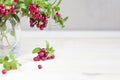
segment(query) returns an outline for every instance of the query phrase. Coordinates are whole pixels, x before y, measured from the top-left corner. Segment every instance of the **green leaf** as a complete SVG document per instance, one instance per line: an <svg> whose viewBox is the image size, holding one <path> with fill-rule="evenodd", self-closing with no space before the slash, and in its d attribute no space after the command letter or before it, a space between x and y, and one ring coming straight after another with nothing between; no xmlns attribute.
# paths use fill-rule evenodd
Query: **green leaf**
<svg viewBox="0 0 120 80"><path fill-rule="evenodd" d="M7 62L4 62L3 66L6 70L10 70L10 63L6 61Z"/></svg>
<svg viewBox="0 0 120 80"><path fill-rule="evenodd" d="M63 29L65 26L64 27L64 23L61 19L60 22L60 24Z"/></svg>
<svg viewBox="0 0 120 80"><path fill-rule="evenodd" d="M41 51L41 48L38 47L38 48L33 49L32 53L37 53Z"/></svg>
<svg viewBox="0 0 120 80"><path fill-rule="evenodd" d="M49 50L49 43L50 42L46 41L46 50Z"/></svg>
<svg viewBox="0 0 120 80"><path fill-rule="evenodd" d="M11 65L12 69L17 69L17 62L13 61L12 60Z"/></svg>
<svg viewBox="0 0 120 80"><path fill-rule="evenodd" d="M55 11L53 7L52 10L52 17L54 20Z"/></svg>
<svg viewBox="0 0 120 80"><path fill-rule="evenodd" d="M59 6L61 4L62 0L59 0L56 6Z"/></svg>
<svg viewBox="0 0 120 80"><path fill-rule="evenodd" d="M4 61L8 61L9 60L8 56L5 56L4 59Z"/></svg>
<svg viewBox="0 0 120 80"><path fill-rule="evenodd" d="M53 5L58 1L56 0L51 4Z"/></svg>
<svg viewBox="0 0 120 80"><path fill-rule="evenodd" d="M68 17L65 17L63 20L64 22L68 20Z"/></svg>
<svg viewBox="0 0 120 80"><path fill-rule="evenodd" d="M3 62L3 59L0 59L0 64L4 63Z"/></svg>
<svg viewBox="0 0 120 80"><path fill-rule="evenodd" d="M53 53L56 51L54 50L50 51Z"/></svg>
<svg viewBox="0 0 120 80"><path fill-rule="evenodd" d="M27 9L26 5L23 3L24 4L20 4L20 7L23 9Z"/></svg>
<svg viewBox="0 0 120 80"><path fill-rule="evenodd" d="M50 51L54 50L53 49L53 47L49 48Z"/></svg>
<svg viewBox="0 0 120 80"><path fill-rule="evenodd" d="M56 6L55 8L54 6L55 11L60 11L60 7Z"/></svg>

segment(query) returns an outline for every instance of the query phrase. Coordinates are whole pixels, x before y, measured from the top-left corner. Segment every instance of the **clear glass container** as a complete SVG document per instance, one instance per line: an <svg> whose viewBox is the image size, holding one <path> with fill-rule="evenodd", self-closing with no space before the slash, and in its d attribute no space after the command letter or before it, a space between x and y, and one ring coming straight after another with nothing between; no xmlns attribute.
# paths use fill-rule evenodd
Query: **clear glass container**
<svg viewBox="0 0 120 80"><path fill-rule="evenodd" d="M20 35L20 28L19 23L18 23L13 19L15 18L10 18L12 19L6 20L7 21L3 24L0 24L0 57L3 57L9 53L9 51L14 50L16 46L19 41Z"/></svg>

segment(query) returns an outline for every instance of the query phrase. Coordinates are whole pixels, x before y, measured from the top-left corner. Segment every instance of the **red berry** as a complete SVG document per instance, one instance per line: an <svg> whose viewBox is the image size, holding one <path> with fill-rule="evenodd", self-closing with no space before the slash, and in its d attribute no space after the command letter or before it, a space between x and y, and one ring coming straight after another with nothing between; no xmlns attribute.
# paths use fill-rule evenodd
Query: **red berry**
<svg viewBox="0 0 120 80"><path fill-rule="evenodd" d="M4 13L4 16L7 16L9 13L10 12L6 9Z"/></svg>
<svg viewBox="0 0 120 80"><path fill-rule="evenodd" d="M5 8L1 9L2 14L4 14L5 10Z"/></svg>
<svg viewBox="0 0 120 80"><path fill-rule="evenodd" d="M7 72L4 68L2 71L2 74L6 74Z"/></svg>
<svg viewBox="0 0 120 80"><path fill-rule="evenodd" d="M34 57L33 59L34 61L38 61L38 57Z"/></svg>
<svg viewBox="0 0 120 80"><path fill-rule="evenodd" d="M0 8L4 8L6 6L4 4L0 4Z"/></svg>
<svg viewBox="0 0 120 80"><path fill-rule="evenodd" d="M61 16L59 12L56 12L56 14L57 16Z"/></svg>
<svg viewBox="0 0 120 80"><path fill-rule="evenodd" d="M41 60L44 61L46 60L46 57L41 57Z"/></svg>
<svg viewBox="0 0 120 80"><path fill-rule="evenodd" d="M56 57L53 55L49 58L54 59Z"/></svg>
<svg viewBox="0 0 120 80"><path fill-rule="evenodd" d="M37 58L39 62L40 60L41 59L39 55L38 54Z"/></svg>
<svg viewBox="0 0 120 80"><path fill-rule="evenodd" d="M13 5L11 5L11 9L14 9L16 7Z"/></svg>
<svg viewBox="0 0 120 80"><path fill-rule="evenodd" d="M38 69L42 69L42 65L39 64L38 67Z"/></svg>
<svg viewBox="0 0 120 80"><path fill-rule="evenodd" d="M38 4L35 6L38 8L40 8L40 5Z"/></svg>
<svg viewBox="0 0 120 80"><path fill-rule="evenodd" d="M41 51L44 52L47 50L44 48L42 48Z"/></svg>
<svg viewBox="0 0 120 80"><path fill-rule="evenodd" d="M43 52L39 52L38 54L40 57L44 56L45 53Z"/></svg>
<svg viewBox="0 0 120 80"><path fill-rule="evenodd" d="M51 56L49 56L48 55L47 60L50 60L51 58Z"/></svg>
<svg viewBox="0 0 120 80"><path fill-rule="evenodd" d="M14 2L18 3L20 1L18 0L14 0Z"/></svg>
<svg viewBox="0 0 120 80"><path fill-rule="evenodd" d="M45 51L44 57L47 57L48 55L47 51L46 53Z"/></svg>

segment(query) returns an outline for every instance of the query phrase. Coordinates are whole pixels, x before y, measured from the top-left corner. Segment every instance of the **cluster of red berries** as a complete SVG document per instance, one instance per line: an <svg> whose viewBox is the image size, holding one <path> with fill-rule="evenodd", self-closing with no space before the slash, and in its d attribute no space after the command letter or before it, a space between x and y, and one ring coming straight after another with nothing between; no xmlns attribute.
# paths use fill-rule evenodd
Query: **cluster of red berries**
<svg viewBox="0 0 120 80"><path fill-rule="evenodd" d="M35 61L41 61L39 60L43 61L53 59L56 57L53 55L49 56L48 53L45 48L42 48L40 52L39 51L37 56L32 59Z"/></svg>
<svg viewBox="0 0 120 80"><path fill-rule="evenodd" d="M33 27L36 25L36 27L40 29L40 30L44 30L42 29L46 28L48 21L48 17L46 15L42 14L41 15L40 6L39 4L33 5L35 4L31 4L29 7L29 10L31 15L30 22L30 26Z"/></svg>
<svg viewBox="0 0 120 80"><path fill-rule="evenodd" d="M13 5L11 5L9 9L6 9L4 4L0 4L0 16L7 16L9 14L15 14L15 6Z"/></svg>
<svg viewBox="0 0 120 80"><path fill-rule="evenodd" d="M46 50L45 48L42 48L40 52L39 51L37 56L32 59L35 61L41 61L39 60L43 61L53 59L56 57L53 55L49 56L48 54L49 54ZM41 69L43 67L40 65L38 65L38 68Z"/></svg>

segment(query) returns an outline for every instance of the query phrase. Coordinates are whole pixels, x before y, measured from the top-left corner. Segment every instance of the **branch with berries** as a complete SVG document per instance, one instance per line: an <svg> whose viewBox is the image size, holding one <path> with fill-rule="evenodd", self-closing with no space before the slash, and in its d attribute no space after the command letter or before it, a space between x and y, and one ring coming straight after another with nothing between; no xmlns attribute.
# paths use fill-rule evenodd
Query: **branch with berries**
<svg viewBox="0 0 120 80"><path fill-rule="evenodd" d="M43 61L50 60L55 58L54 51L55 51L52 46L51 48L48 42L49 41L46 41L46 48L42 48L38 47L34 49L33 49L32 53L35 54L36 54L38 55L33 58L33 59L35 62L39 61ZM41 69L43 67L40 65L38 65L38 68Z"/></svg>
<svg viewBox="0 0 120 80"><path fill-rule="evenodd" d="M46 28L48 23L48 19L51 18L56 21L55 22L55 23L59 23L63 29L64 26L65 28L64 22L69 18L67 17L63 18L60 13L60 7L59 7L62 1L63 0L56 0L53 2L48 1L50 0L13 0L15 1L11 0L0 0L0 23L4 22L2 21L3 17L5 20L9 20L11 18L15 18L15 19L19 24L20 20L18 14L19 12L21 15L22 16L26 16L30 18L30 26L33 27L35 26L41 30L45 29Z"/></svg>
<svg viewBox="0 0 120 80"><path fill-rule="evenodd" d="M9 56L5 56L4 58L0 58L0 64L2 64L4 69L2 70L2 74L6 74L8 72L6 71L15 70L20 66L22 65L15 59L15 58L12 51L10 51L9 54Z"/></svg>

